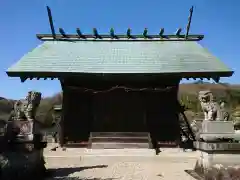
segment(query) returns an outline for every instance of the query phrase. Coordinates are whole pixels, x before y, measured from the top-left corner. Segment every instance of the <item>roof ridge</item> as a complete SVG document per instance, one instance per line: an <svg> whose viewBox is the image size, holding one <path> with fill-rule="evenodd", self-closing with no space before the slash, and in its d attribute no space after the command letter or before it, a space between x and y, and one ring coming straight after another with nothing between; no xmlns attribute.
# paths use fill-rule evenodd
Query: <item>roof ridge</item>
<svg viewBox="0 0 240 180"><path fill-rule="evenodd" d="M203 39L204 37L204 35L188 35L188 38L185 37L185 35L149 35L146 37L143 35L131 35L131 37L130 37L127 35L114 35L114 37L113 37L110 35L105 34L96 36L94 35L88 34L84 35L84 37L77 34L64 34L66 35L59 34L55 34L55 37L52 36L52 34L36 34L37 38L43 41L53 41L51 40L58 41L199 41Z"/></svg>

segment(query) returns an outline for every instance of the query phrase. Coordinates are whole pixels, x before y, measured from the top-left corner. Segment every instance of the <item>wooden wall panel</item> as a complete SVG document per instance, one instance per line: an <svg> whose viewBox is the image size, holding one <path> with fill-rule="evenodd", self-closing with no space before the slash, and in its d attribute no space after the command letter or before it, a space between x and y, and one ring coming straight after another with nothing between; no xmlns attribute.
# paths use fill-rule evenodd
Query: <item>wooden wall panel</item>
<svg viewBox="0 0 240 180"><path fill-rule="evenodd" d="M77 90L78 89L66 89L66 93L68 97L64 105L65 111L66 113L64 121L64 130L65 128L64 134L68 141L74 141L79 142L84 141L88 141L88 139L90 131L90 124L92 119L91 106L91 102L92 102L91 98L91 94L82 92Z"/></svg>
<svg viewBox="0 0 240 180"><path fill-rule="evenodd" d="M114 132L142 132L146 131L146 124L144 121L144 105L143 98L141 93L135 92L126 92L123 90L116 90L106 93L96 94L94 98L94 120L92 128L92 131L99 132L103 131Z"/></svg>
<svg viewBox="0 0 240 180"><path fill-rule="evenodd" d="M157 136L156 138L160 141L174 141L179 139L180 135L179 123L177 109L177 86L176 89L174 89L168 92L162 92L150 93L146 94L146 109L147 113L146 114L147 118L146 118L149 125L149 131L151 131Z"/></svg>

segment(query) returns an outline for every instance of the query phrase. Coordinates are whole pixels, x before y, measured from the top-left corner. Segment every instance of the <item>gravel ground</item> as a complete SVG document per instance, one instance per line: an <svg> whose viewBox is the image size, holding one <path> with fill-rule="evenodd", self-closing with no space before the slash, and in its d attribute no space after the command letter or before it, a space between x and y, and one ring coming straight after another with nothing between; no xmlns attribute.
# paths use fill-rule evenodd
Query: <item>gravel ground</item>
<svg viewBox="0 0 240 180"><path fill-rule="evenodd" d="M196 162L197 152L187 152L183 153L178 150L169 149L171 150L165 150L157 156L149 155L145 154L141 156L130 156L128 153L128 156L116 156L113 154L109 155L109 154L104 155L105 150L101 150L103 155L99 156L94 154L73 153L78 150L64 152L66 153L64 155L57 151L54 152L55 156L53 156L53 153L45 152L46 156L46 165L47 169L51 172L49 177L45 180L55 179L84 180L111 180L115 179L120 180L163 180L161 179L170 180L195 180L183 170L193 169ZM84 152L84 150L79 150L80 152Z"/></svg>

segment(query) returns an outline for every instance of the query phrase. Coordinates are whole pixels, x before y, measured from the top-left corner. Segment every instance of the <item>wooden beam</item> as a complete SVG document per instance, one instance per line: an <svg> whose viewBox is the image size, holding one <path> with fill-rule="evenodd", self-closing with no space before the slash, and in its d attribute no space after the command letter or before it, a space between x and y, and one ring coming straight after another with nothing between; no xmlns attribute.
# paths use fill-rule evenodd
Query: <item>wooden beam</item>
<svg viewBox="0 0 240 180"><path fill-rule="evenodd" d="M128 39L133 38L133 36L131 34L131 28L129 28L128 27L127 32L126 34Z"/></svg>
<svg viewBox="0 0 240 180"><path fill-rule="evenodd" d="M59 32L64 38L68 38L68 37L64 30L62 29L64 28L59 28Z"/></svg>
<svg viewBox="0 0 240 180"><path fill-rule="evenodd" d="M113 40L115 38L116 40L116 36L113 28L111 28L110 31L110 35Z"/></svg>
<svg viewBox="0 0 240 180"><path fill-rule="evenodd" d="M131 38L128 37L130 36L124 35L115 35L115 39L111 37L113 36L104 34L105 35L99 35L100 38L96 39L95 35L89 34L84 35L84 38L82 38L77 34L67 34L67 37L61 34L56 34L55 36L55 40L52 36L52 34L38 34L36 35L39 40L46 41L56 40L63 41L199 41L203 39L204 37L204 35L188 35L188 37L186 40L185 35L148 35L148 38L145 38L144 35L131 35Z"/></svg>
<svg viewBox="0 0 240 180"><path fill-rule="evenodd" d="M53 39L56 39L56 35L53 22L51 10L47 5L47 10L48 14L49 22L52 34Z"/></svg>
<svg viewBox="0 0 240 180"><path fill-rule="evenodd" d="M144 38L148 38L148 30L149 29L145 28L143 34Z"/></svg>
<svg viewBox="0 0 240 180"><path fill-rule="evenodd" d="M40 80L42 77L44 80L48 80L48 78L52 80L53 80L57 77L47 77L45 76L41 77L29 76L25 76L27 77L20 76L21 80L21 82L25 82L27 79L32 80L35 78L37 79L35 80Z"/></svg>
<svg viewBox="0 0 240 180"><path fill-rule="evenodd" d="M63 149L65 143L64 132L64 121L66 114L66 109L64 108L66 101L66 94L64 80L62 79L60 79L60 83L62 88L62 106L61 115L60 128L60 132L61 132L59 136L60 136L60 145Z"/></svg>
<svg viewBox="0 0 240 180"><path fill-rule="evenodd" d="M95 39L101 39L102 38L101 35L100 36L96 28L93 28L93 35Z"/></svg>
<svg viewBox="0 0 240 180"><path fill-rule="evenodd" d="M20 77L22 83L26 81L28 77Z"/></svg>
<svg viewBox="0 0 240 180"><path fill-rule="evenodd" d="M80 38L86 39L85 38L85 37L81 31L80 28L77 28L76 31L79 37Z"/></svg>
<svg viewBox="0 0 240 180"><path fill-rule="evenodd" d="M182 28L178 28L175 34L178 38L181 34L180 34L182 30Z"/></svg>
<svg viewBox="0 0 240 180"><path fill-rule="evenodd" d="M192 19L193 9L193 5L190 10L190 12L188 20L188 24L187 25L185 38L187 39L189 35L190 28Z"/></svg>
<svg viewBox="0 0 240 180"><path fill-rule="evenodd" d="M163 37L164 32L164 28L161 28L159 34L160 37Z"/></svg>
<svg viewBox="0 0 240 180"><path fill-rule="evenodd" d="M61 86L62 90L64 90L64 80L63 79L59 79Z"/></svg>
<svg viewBox="0 0 240 180"><path fill-rule="evenodd" d="M220 80L220 77L214 77L216 78L212 78L217 84Z"/></svg>

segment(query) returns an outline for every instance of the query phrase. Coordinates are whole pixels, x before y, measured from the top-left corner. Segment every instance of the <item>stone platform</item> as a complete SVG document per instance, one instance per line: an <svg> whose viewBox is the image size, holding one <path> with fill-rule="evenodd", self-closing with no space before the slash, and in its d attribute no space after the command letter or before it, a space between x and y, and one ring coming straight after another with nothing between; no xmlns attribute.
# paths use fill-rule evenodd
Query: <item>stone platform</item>
<svg viewBox="0 0 240 180"><path fill-rule="evenodd" d="M212 151L217 152L223 151L228 152L229 150L232 154L234 152L232 151L240 152L240 143L236 143L220 142L201 142L198 141L194 142L194 144L195 148L201 151L210 152Z"/></svg>
<svg viewBox="0 0 240 180"><path fill-rule="evenodd" d="M240 143L220 143L212 142L214 143L206 142L194 142L195 146L198 150L200 154L197 161L194 169L197 173L202 174L206 173L205 172L205 171L218 164L220 164L224 167L232 166L236 166L240 164Z"/></svg>
<svg viewBox="0 0 240 180"><path fill-rule="evenodd" d="M209 153L210 152L205 152L201 151L195 166L193 170L199 174L205 174L208 170L217 165L220 165L225 168L230 167L239 166L240 162L240 151L228 151L228 154L226 151Z"/></svg>
<svg viewBox="0 0 240 180"><path fill-rule="evenodd" d="M194 146L200 153L197 160L194 170L196 172L199 174L204 174L210 169L216 165L220 165L224 167L235 166L240 165L240 144L236 137L237 135L234 130L233 123L229 121L226 122L222 121L203 121L201 131L200 131L198 141L194 142Z"/></svg>
<svg viewBox="0 0 240 180"><path fill-rule="evenodd" d="M205 141L212 141L224 139L232 140L236 139L237 135L234 130L234 126L232 121L206 121L206 120L202 122L202 126L200 131L198 135L198 139L201 139Z"/></svg>

